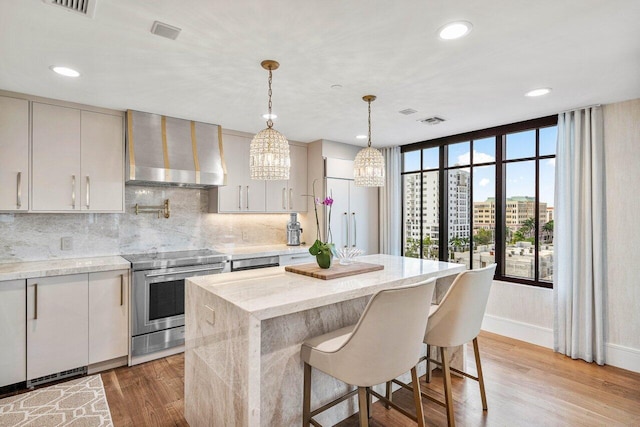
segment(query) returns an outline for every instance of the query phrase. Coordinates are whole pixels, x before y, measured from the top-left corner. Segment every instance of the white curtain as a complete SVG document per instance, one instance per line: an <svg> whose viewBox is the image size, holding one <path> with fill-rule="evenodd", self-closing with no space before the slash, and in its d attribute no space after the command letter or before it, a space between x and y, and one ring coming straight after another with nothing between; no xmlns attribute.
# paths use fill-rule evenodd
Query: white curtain
<svg viewBox="0 0 640 427"><path fill-rule="evenodd" d="M554 230L554 306L555 310L554 333L554 350L576 359L604 364L604 331L605 306L604 300L606 265L605 253L605 210L603 118L601 108L597 106L559 114L556 166L556 181Z"/></svg>
<svg viewBox="0 0 640 427"><path fill-rule="evenodd" d="M379 237L380 245L380 252L384 254L396 255L400 255L401 251L401 158L400 147L390 147L380 149L385 159L385 186L380 188L379 193L379 211L380 233Z"/></svg>

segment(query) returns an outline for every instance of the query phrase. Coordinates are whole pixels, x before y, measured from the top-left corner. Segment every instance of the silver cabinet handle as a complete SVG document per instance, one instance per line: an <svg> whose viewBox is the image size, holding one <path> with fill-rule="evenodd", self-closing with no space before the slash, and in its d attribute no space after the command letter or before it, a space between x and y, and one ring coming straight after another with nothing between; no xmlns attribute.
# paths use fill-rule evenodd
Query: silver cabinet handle
<svg viewBox="0 0 640 427"><path fill-rule="evenodd" d="M16 199L17 208L21 208L21 172L18 172L17 175L17 201Z"/></svg>
<svg viewBox="0 0 640 427"><path fill-rule="evenodd" d="M75 175L72 175L72 208L75 209L76 199L76 195L75 186L76 182Z"/></svg>
<svg viewBox="0 0 640 427"><path fill-rule="evenodd" d="M352 212L353 226L353 232L354 240L352 246L352 247L356 247L357 243L357 233L356 220L356 216L355 212Z"/></svg>
<svg viewBox="0 0 640 427"><path fill-rule="evenodd" d="M90 207L90 177L88 176L86 176L86 208L89 209Z"/></svg>
<svg viewBox="0 0 640 427"><path fill-rule="evenodd" d="M120 306L123 306L124 304L124 274L120 274L120 298L121 296L120 302Z"/></svg>
<svg viewBox="0 0 640 427"><path fill-rule="evenodd" d="M292 190L290 187L289 192L289 209L291 210L293 209L292 204L292 199L293 197Z"/></svg>
<svg viewBox="0 0 640 427"><path fill-rule="evenodd" d="M240 211L241 207L241 190L242 186L240 184L238 187L238 208Z"/></svg>
<svg viewBox="0 0 640 427"><path fill-rule="evenodd" d="M37 320L38 318L38 285L36 282L34 285L34 320Z"/></svg>
<svg viewBox="0 0 640 427"><path fill-rule="evenodd" d="M285 210L286 208L286 188L283 187L282 190L282 209Z"/></svg>
<svg viewBox="0 0 640 427"><path fill-rule="evenodd" d="M247 193L246 208L248 211L249 207L249 187L247 184L246 188L247 186Z"/></svg>
<svg viewBox="0 0 640 427"><path fill-rule="evenodd" d="M188 273L204 272L209 271L217 271L222 270L225 268L223 267L218 267L210 268L212 267L208 267L204 268L197 268L169 273L150 273L145 275L145 277L149 278L150 277L157 277L177 275Z"/></svg>
<svg viewBox="0 0 640 427"><path fill-rule="evenodd" d="M346 221L346 234L345 245L344 243L343 247L348 247L349 245L349 239L350 235L349 226L349 221L348 214L349 213L345 212L343 214Z"/></svg>

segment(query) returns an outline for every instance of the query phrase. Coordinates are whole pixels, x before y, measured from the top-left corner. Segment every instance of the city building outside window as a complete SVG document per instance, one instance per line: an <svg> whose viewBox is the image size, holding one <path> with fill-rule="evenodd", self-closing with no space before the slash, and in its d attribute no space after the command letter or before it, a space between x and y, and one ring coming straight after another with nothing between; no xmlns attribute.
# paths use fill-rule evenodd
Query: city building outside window
<svg viewBox="0 0 640 427"><path fill-rule="evenodd" d="M557 134L557 115L403 146L402 199L402 224L403 252L405 256L461 263L470 269L483 267L494 262L498 263L496 279L552 288L553 274L553 217L555 166L555 149Z"/></svg>

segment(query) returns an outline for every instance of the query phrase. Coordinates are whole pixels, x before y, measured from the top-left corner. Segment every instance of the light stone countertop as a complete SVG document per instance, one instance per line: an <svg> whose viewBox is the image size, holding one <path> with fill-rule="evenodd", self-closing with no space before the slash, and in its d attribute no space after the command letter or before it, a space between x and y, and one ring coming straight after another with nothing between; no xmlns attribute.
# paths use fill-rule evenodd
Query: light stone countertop
<svg viewBox="0 0 640 427"><path fill-rule="evenodd" d="M384 270L329 280L323 280L285 271L284 267L277 267L189 278L187 282L201 287L207 291L231 303L261 320L272 318L370 295L382 289L414 283L424 279L437 278L454 275L465 270L465 265L387 255L370 255L359 257L357 261L384 265Z"/></svg>
<svg viewBox="0 0 640 427"><path fill-rule="evenodd" d="M131 265L130 262L119 256L104 256L102 257L81 258L67 259L57 259L38 261L28 261L22 262L0 263L0 282L3 281L53 276L123 269L129 269Z"/></svg>
<svg viewBox="0 0 640 427"><path fill-rule="evenodd" d="M308 253L309 245L289 246L285 244L277 244L275 245L228 245L214 246L213 249L219 252L230 255L232 260L237 260L269 256L292 255L302 253Z"/></svg>

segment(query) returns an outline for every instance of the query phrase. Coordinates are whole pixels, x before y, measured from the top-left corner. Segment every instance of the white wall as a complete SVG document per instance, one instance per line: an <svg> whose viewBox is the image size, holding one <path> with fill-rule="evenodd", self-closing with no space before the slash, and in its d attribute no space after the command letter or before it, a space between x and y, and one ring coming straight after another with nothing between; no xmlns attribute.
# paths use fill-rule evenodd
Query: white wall
<svg viewBox="0 0 640 427"><path fill-rule="evenodd" d="M604 121L607 221L607 259L608 269L606 294L607 308L605 322L606 364L640 372L640 264L636 243L640 241L640 194L640 99L604 106ZM552 290L494 281L482 329L549 347L553 347L553 299Z"/></svg>
<svg viewBox="0 0 640 427"><path fill-rule="evenodd" d="M629 364L635 360L635 371L640 372L640 264L638 246L640 238L640 99L604 106L604 118L607 218L607 258L608 270L606 299L608 312L606 317L605 334L607 345L607 362L616 365Z"/></svg>

